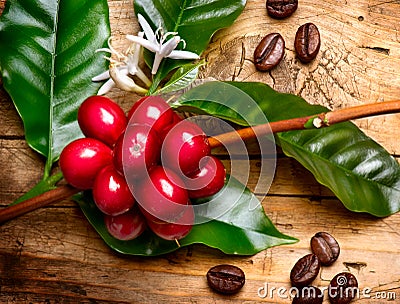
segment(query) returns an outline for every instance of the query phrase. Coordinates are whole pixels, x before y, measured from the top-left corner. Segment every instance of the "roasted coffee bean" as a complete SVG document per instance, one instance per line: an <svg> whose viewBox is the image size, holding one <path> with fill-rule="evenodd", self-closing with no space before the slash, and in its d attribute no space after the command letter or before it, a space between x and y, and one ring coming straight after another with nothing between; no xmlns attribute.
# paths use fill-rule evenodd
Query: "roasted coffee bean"
<svg viewBox="0 0 400 304"><path fill-rule="evenodd" d="M318 257L314 254L308 254L303 257L296 262L291 271L290 275L290 279L293 286L300 287L306 286L310 284L317 276L319 272L320 268L320 263Z"/></svg>
<svg viewBox="0 0 400 304"><path fill-rule="evenodd" d="M318 288L314 286L307 286L298 290L295 296L292 301L292 304L319 304L323 303L323 299L324 295L321 289Z"/></svg>
<svg viewBox="0 0 400 304"><path fill-rule="evenodd" d="M302 63L307 63L315 59L319 51L321 42L320 38L320 34L317 26L312 23L306 23L298 28L295 38L295 42L294 43L295 49L297 56Z"/></svg>
<svg viewBox="0 0 400 304"><path fill-rule="evenodd" d="M320 261L321 265L328 266L334 263L337 259L340 253L340 248L338 243L333 236L326 232L317 232L311 239L310 243L312 252L317 256Z"/></svg>
<svg viewBox="0 0 400 304"><path fill-rule="evenodd" d="M331 304L345 304L349 303L357 296L358 292L358 283L356 277L352 274L348 272L343 272L336 275L331 281L328 288L328 294Z"/></svg>
<svg viewBox="0 0 400 304"><path fill-rule="evenodd" d="M266 3L267 12L269 16L278 19L282 19L286 18L290 16L297 10L298 4L298 0L267 0Z"/></svg>
<svg viewBox="0 0 400 304"><path fill-rule="evenodd" d="M225 294L233 294L238 292L243 286L245 282L245 274L241 269L234 265L222 264L223 265L218 265L211 268L207 273L207 281L210 287L216 291Z"/></svg>
<svg viewBox="0 0 400 304"><path fill-rule="evenodd" d="M261 41L256 48L254 52L254 62L257 69L261 71L266 71L270 70L279 64L282 59L284 55L285 49L285 42L282 36L278 33L271 33L264 37Z"/></svg>

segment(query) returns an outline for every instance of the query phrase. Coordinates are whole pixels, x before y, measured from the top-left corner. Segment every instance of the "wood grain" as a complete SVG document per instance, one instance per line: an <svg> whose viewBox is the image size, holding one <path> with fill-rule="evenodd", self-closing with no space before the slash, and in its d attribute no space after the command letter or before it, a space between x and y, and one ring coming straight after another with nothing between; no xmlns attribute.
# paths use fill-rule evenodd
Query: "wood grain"
<svg viewBox="0 0 400 304"><path fill-rule="evenodd" d="M280 231L298 238L299 242L294 245L271 248L252 256L227 256L217 250L200 245L190 246L160 257L148 258L121 255L108 248L87 221L78 207L69 199L20 217L0 226L0 303L227 303L290 303L288 292L279 297L278 288L289 288L289 273L296 260L310 252L309 240L317 231L328 231L338 239L342 249L339 259L333 266L324 268L315 282L317 286L326 287L333 276L340 271L350 271L356 275L361 288L371 288L370 296L397 295L394 301L361 297L355 303L397 303L400 298L400 214L380 219L368 215L349 212L329 190L317 183L311 174L295 161L284 156L278 149L276 171L267 196L261 190L257 193L262 201L265 212ZM316 3L309 0L300 1L299 8L291 18L278 21L267 17L264 0L248 0L245 10L232 27L217 32L203 56L208 61L201 73L202 78L212 77L221 80L260 81L273 86L276 90L300 95L309 102L336 109L358 104L398 99L400 95L400 2L371 0L349 1L328 0ZM0 206L3 207L24 193L40 180L45 161L28 147L24 140L23 125L6 92L0 87ZM246 284L239 294L227 297L214 293L207 286L205 275L209 268L219 263L230 263L241 267L246 272ZM271 32L280 32L286 41L285 58L275 70L265 73L256 72L252 62L252 52L261 38ZM400 154L399 113L388 116L371 118L355 121L361 128L398 158ZM294 56L293 41L296 29L305 22L313 22L319 27L322 38L321 50L316 60L307 65L301 64ZM127 46L123 35L138 31L131 0L109 0L113 40L118 48ZM260 160L257 156L257 150L251 144L249 188L254 190L258 182ZM126 111L139 96L114 89L109 93ZM223 150L216 150L216 154L230 167ZM0 11L5 1L0 0ZM267 286L269 292L263 297Z"/></svg>

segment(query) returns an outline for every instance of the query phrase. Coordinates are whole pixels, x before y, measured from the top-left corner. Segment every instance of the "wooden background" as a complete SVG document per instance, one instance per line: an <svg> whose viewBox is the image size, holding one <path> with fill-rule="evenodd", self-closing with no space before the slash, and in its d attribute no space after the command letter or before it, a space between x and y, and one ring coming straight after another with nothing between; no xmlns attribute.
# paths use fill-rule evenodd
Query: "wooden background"
<svg viewBox="0 0 400 304"><path fill-rule="evenodd" d="M287 292L280 296L272 288L289 288L289 273L294 263L309 251L309 240L318 230L332 233L340 243L342 251L338 260L333 266L323 269L315 282L317 286L326 287L333 276L340 271L351 271L358 279L360 288L370 288L371 299L361 296L355 303L400 303L400 214L380 219L347 211L329 190L319 185L310 174L295 161L279 153L275 178L263 205L267 214L281 232L297 237L300 241L294 245L277 247L263 251L253 256L227 256L217 250L198 245L183 248L173 253L154 258L147 258L121 255L107 247L88 223L78 207L69 199L10 221L0 226L0 303L227 303L253 303L257 302L290 303ZM372 0L345 1L335 0L318 1L300 0L297 12L288 19L279 21L269 18L266 13L264 0L248 0L245 10L231 28L217 32L203 56L208 62L200 76L226 80L260 81L269 84L279 91L301 95L311 103L325 105L332 109L365 103L396 99L400 98L400 1ZM25 144L22 124L7 93L2 89L0 81L0 204L2 208L27 191L41 178L44 161ZM239 294L229 297L216 294L208 288L205 275L209 268L219 263L230 263L241 267L246 272L246 284ZM400 157L400 114L360 120L356 122L365 132L381 144L396 157ZM280 65L271 72L261 73L255 70L252 61L253 50L261 38L270 32L280 32L286 41L286 54ZM319 27L322 39L321 50L316 60L307 66L302 64L294 57L293 40L297 28L305 22L313 22ZM132 1L109 0L110 18L117 47L125 45L124 35L128 33L136 34L137 28ZM138 97L115 89L109 95L126 108ZM263 298L258 294L259 288L269 287L269 293ZM391 297L395 295L397 300L373 299L382 296ZM257 158L252 163L252 170L257 173ZM255 187L250 180L249 187Z"/></svg>

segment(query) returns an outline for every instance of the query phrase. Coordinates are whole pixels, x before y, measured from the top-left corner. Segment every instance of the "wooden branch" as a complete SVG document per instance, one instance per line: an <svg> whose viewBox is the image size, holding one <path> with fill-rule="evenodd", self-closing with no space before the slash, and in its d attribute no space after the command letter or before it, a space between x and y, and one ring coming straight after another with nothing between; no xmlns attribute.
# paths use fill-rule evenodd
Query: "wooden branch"
<svg viewBox="0 0 400 304"><path fill-rule="evenodd" d="M45 206L68 198L77 193L81 191L69 185L63 185L32 198L24 201L15 205L12 205L1 210L0 211L0 223L7 221L27 213Z"/></svg>
<svg viewBox="0 0 400 304"><path fill-rule="evenodd" d="M249 127L211 137L208 139L212 148L213 148L234 143L240 138L245 141L256 136L260 136L269 134L289 131L327 127L334 124L351 120L379 115L391 114L400 112L400 100L392 101L361 105L322 113L305 117L296 118L273 122L266 125L258 125L253 127Z"/></svg>

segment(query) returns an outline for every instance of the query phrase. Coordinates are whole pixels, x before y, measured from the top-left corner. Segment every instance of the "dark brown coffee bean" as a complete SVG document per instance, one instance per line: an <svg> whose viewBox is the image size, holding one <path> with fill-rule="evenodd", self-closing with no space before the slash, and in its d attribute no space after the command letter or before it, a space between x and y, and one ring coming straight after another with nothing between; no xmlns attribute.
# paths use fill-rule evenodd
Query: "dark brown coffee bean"
<svg viewBox="0 0 400 304"><path fill-rule="evenodd" d="M261 71L266 71L270 70L279 64L282 59L284 55L285 49L285 42L282 36L278 33L271 33L264 37L261 41L256 48L254 52L254 62L257 69Z"/></svg>
<svg viewBox="0 0 400 304"><path fill-rule="evenodd" d="M317 232L311 239L310 243L312 252L316 255L320 261L321 265L328 266L334 263L337 259L340 253L340 246L336 240L333 236L326 232Z"/></svg>
<svg viewBox="0 0 400 304"><path fill-rule="evenodd" d="M282 19L286 18L290 16L297 10L298 4L298 0L267 0L266 3L267 12L269 16L278 19Z"/></svg>
<svg viewBox="0 0 400 304"><path fill-rule="evenodd" d="M323 303L324 294L323 294L322 290L314 286L307 286L298 290L295 296L292 301L292 304L319 304Z"/></svg>
<svg viewBox="0 0 400 304"><path fill-rule="evenodd" d="M307 63L315 59L319 51L320 47L320 36L318 28L312 23L307 23L301 26L300 26L296 34L294 43L295 49L297 56L302 63Z"/></svg>
<svg viewBox="0 0 400 304"><path fill-rule="evenodd" d="M352 274L347 272L343 272L336 275L331 281L328 288L328 294L331 304L346 304L351 302L358 294L358 283L356 277Z"/></svg>
<svg viewBox="0 0 400 304"><path fill-rule="evenodd" d="M210 287L216 291L225 294L230 294L237 293L243 286L245 282L245 275L243 271L239 268L233 265L224 264L218 265L211 268L207 273L207 281Z"/></svg>
<svg viewBox="0 0 400 304"><path fill-rule="evenodd" d="M303 257L296 262L291 271L290 275L290 279L293 286L300 287L310 285L312 281L316 278L319 272L320 268L320 264L319 260L316 255L312 254L308 254Z"/></svg>

